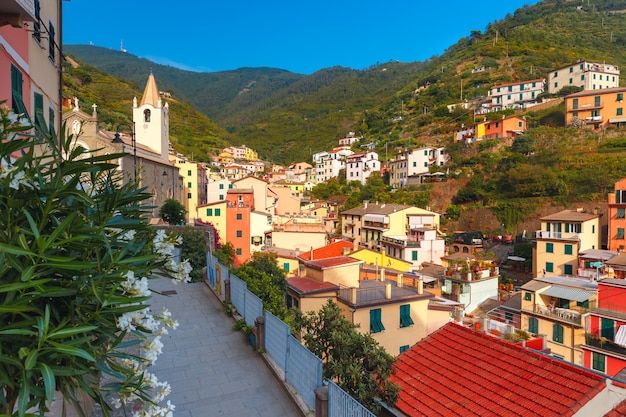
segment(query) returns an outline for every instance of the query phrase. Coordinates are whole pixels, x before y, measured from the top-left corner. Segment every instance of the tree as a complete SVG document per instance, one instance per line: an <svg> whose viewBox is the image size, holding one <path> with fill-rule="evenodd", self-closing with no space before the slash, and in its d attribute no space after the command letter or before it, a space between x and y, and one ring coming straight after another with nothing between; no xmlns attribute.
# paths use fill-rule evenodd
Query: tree
<svg viewBox="0 0 626 417"><path fill-rule="evenodd" d="M190 271L191 282L202 282L202 270L206 265L206 257L207 247L205 235L203 229L196 229L187 225L180 235L182 237L181 250L181 257L184 259L188 259L192 268L191 273Z"/></svg>
<svg viewBox="0 0 626 417"><path fill-rule="evenodd" d="M9 116L6 106L0 109L0 271L0 415L23 417L34 410L39 415L47 415L49 404L57 391L83 414L79 400L82 394L92 398L101 406L105 417L111 414L106 396L116 394L123 403L143 403L142 415L166 415L172 408L157 406L170 389L167 383L161 383L145 368L155 361L161 344L162 324L176 325L167 312L156 316L145 303L151 295L147 282L158 273L173 276L186 276L187 264L181 270L168 259L174 243L163 231L157 232L145 220L150 208L142 202L151 196L142 192L136 182L125 183L116 165L109 162L124 155L120 154L95 156L75 144L73 136L57 138L22 135L28 128ZM100 387L97 382L102 372L111 375L117 380L107 387ZM128 352L128 346L136 346L137 352Z"/></svg>
<svg viewBox="0 0 626 417"><path fill-rule="evenodd" d="M357 331L357 326L344 318L338 305L330 299L319 312L310 312L303 314L300 310L292 309L293 331L296 335L301 335L307 348L321 359L323 363L323 378L335 381L344 390L376 414L380 409L380 405L376 399L380 399L389 406L394 406L399 396L399 386L391 382L390 377L394 371L393 366L395 358L387 353L369 333L361 333Z"/></svg>
<svg viewBox="0 0 626 417"><path fill-rule="evenodd" d="M179 225L184 224L185 220L185 216L187 212L183 205L178 201L174 199L167 199L161 207L159 211L159 216L166 222L171 225Z"/></svg>
<svg viewBox="0 0 626 417"><path fill-rule="evenodd" d="M287 291L286 273L284 269L278 267L277 262L277 255L273 253L254 252L250 261L249 261L233 271L234 274L247 283L247 289L260 298L263 302L263 307L279 318L284 319L287 313L285 300Z"/></svg>

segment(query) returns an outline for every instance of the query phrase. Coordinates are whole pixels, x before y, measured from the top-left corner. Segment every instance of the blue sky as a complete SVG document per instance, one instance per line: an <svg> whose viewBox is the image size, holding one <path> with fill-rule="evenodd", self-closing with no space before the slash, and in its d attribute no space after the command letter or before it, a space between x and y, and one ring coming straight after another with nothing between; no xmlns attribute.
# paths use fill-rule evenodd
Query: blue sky
<svg viewBox="0 0 626 417"><path fill-rule="evenodd" d="M374 64L396 60L404 62L422 61L441 53L460 38L469 35L471 30L484 31L488 23L501 19L526 4L536 4L537 0L428 1L422 0L318 0L314 1L256 0L196 0L174 2L170 0L73 0L63 3L63 44L89 44L119 50L122 45L130 53L159 63L195 71L215 71L232 70L243 67L273 67L308 75L320 69L338 65L355 69L362 69Z"/></svg>

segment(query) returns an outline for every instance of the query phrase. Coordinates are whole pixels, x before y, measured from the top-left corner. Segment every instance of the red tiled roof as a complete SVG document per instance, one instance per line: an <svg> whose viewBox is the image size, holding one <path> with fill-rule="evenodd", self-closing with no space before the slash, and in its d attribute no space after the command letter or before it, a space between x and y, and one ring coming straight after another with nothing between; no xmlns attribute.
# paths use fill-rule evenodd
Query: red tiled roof
<svg viewBox="0 0 626 417"><path fill-rule="evenodd" d="M294 278L288 278L287 281L288 286L292 288L300 294L305 294L312 293L329 291L334 290L338 290L339 286L330 282L324 282L316 280L312 278L306 277L296 277Z"/></svg>
<svg viewBox="0 0 626 417"><path fill-rule="evenodd" d="M597 374L539 353L528 350L450 322L398 356L395 366L396 372L392 379L401 386L400 395L396 408L409 416L542 416L572 416L584 405L605 388L604 378Z"/></svg>
<svg viewBox="0 0 626 417"><path fill-rule="evenodd" d="M353 243L346 241L337 241L317 249L313 249L313 259L316 260L340 256L344 256L344 248L349 248L349 252L352 252ZM304 260L311 260L311 251L300 253L299 257Z"/></svg>

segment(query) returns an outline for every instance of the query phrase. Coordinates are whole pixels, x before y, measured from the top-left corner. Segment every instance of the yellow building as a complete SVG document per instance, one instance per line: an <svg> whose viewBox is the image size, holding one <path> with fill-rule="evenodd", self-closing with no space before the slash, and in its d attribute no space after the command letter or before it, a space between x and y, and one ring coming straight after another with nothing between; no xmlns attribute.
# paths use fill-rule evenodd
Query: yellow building
<svg viewBox="0 0 626 417"><path fill-rule="evenodd" d="M358 245L364 246L376 250L382 250L381 240L382 236L392 236L405 235L412 227L417 226L439 229L440 219L439 214L418 207L396 204L372 204L366 201L363 206L341 212L342 226L342 238L353 242Z"/></svg>
<svg viewBox="0 0 626 417"><path fill-rule="evenodd" d="M410 262L395 258L386 255L385 251L378 252L368 249L362 249L352 252L349 256L363 261L367 264L380 267L381 268L390 268L402 272L409 272L412 264Z"/></svg>
<svg viewBox="0 0 626 417"><path fill-rule="evenodd" d="M536 244L533 248L533 277L557 275L576 275L576 270L578 263L578 255L580 251L592 249L600 249L600 214L586 212L581 208L574 210L566 210L540 218L542 230L536 231Z"/></svg>
<svg viewBox="0 0 626 417"><path fill-rule="evenodd" d="M329 299L336 302L339 286L331 282L324 282L306 276L304 277L297 277L287 278L288 287L287 296L287 308L296 308L305 313L310 312L319 312Z"/></svg>
<svg viewBox="0 0 626 417"><path fill-rule="evenodd" d="M252 149L247 147L245 147L245 159L248 161L254 161L258 160L258 153Z"/></svg>
<svg viewBox="0 0 626 417"><path fill-rule="evenodd" d="M533 334L546 336L547 346L550 350L552 355L578 365L583 365L583 352L580 345L585 343L585 318L591 310L597 306L597 283L590 279L558 276L536 278L522 286L521 319L521 328Z"/></svg>
<svg viewBox="0 0 626 417"><path fill-rule="evenodd" d="M219 235L221 244L226 243L226 229L227 231L226 212L227 202L224 200L198 206L196 212L196 219L205 223L211 223L216 229Z"/></svg>
<svg viewBox="0 0 626 417"><path fill-rule="evenodd" d="M344 288L340 289L337 302L341 309L345 318L359 326L357 330L362 333L370 333L375 340L391 355L396 356L426 336L429 300L435 297L431 294L423 291L423 285L416 288L402 286L395 282L389 281L361 281L358 287Z"/></svg>
<svg viewBox="0 0 626 417"><path fill-rule="evenodd" d="M185 158L176 158L175 164L179 169L179 174L180 178L172 178L172 189L176 189L176 183L180 184L182 180L182 196L187 199L188 215L188 220L192 223L195 219L195 214L197 211L197 207L201 206L207 203L207 170L205 164L190 161Z"/></svg>

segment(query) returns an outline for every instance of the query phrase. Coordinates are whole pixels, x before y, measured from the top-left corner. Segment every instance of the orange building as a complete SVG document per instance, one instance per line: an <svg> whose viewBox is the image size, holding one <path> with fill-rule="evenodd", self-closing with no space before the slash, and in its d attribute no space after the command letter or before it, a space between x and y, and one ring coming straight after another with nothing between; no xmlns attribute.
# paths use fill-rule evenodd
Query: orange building
<svg viewBox="0 0 626 417"><path fill-rule="evenodd" d="M512 116L497 120L485 121L476 125L476 139L489 139L509 137L514 137L525 132L527 127L526 119L524 117Z"/></svg>
<svg viewBox="0 0 626 417"><path fill-rule="evenodd" d="M626 125L626 115L624 112L625 105L624 100L624 95L626 92L626 87L617 87L598 90L587 90L572 94L565 97L566 115L566 125L570 125L572 121L578 119L583 121L587 126L591 126L595 129L608 127L610 125L614 125L620 127Z"/></svg>
<svg viewBox="0 0 626 417"><path fill-rule="evenodd" d="M226 206L226 241L231 243L235 250L235 266L238 267L249 260L251 255L250 243L251 239L250 225L251 223L251 214L254 209L254 191L251 189L231 189L227 191Z"/></svg>
<svg viewBox="0 0 626 417"><path fill-rule="evenodd" d="M615 192L608 194L608 230L607 245L609 250L613 251L624 250L626 243L626 239L625 235L626 227L626 178L623 178L615 183Z"/></svg>

